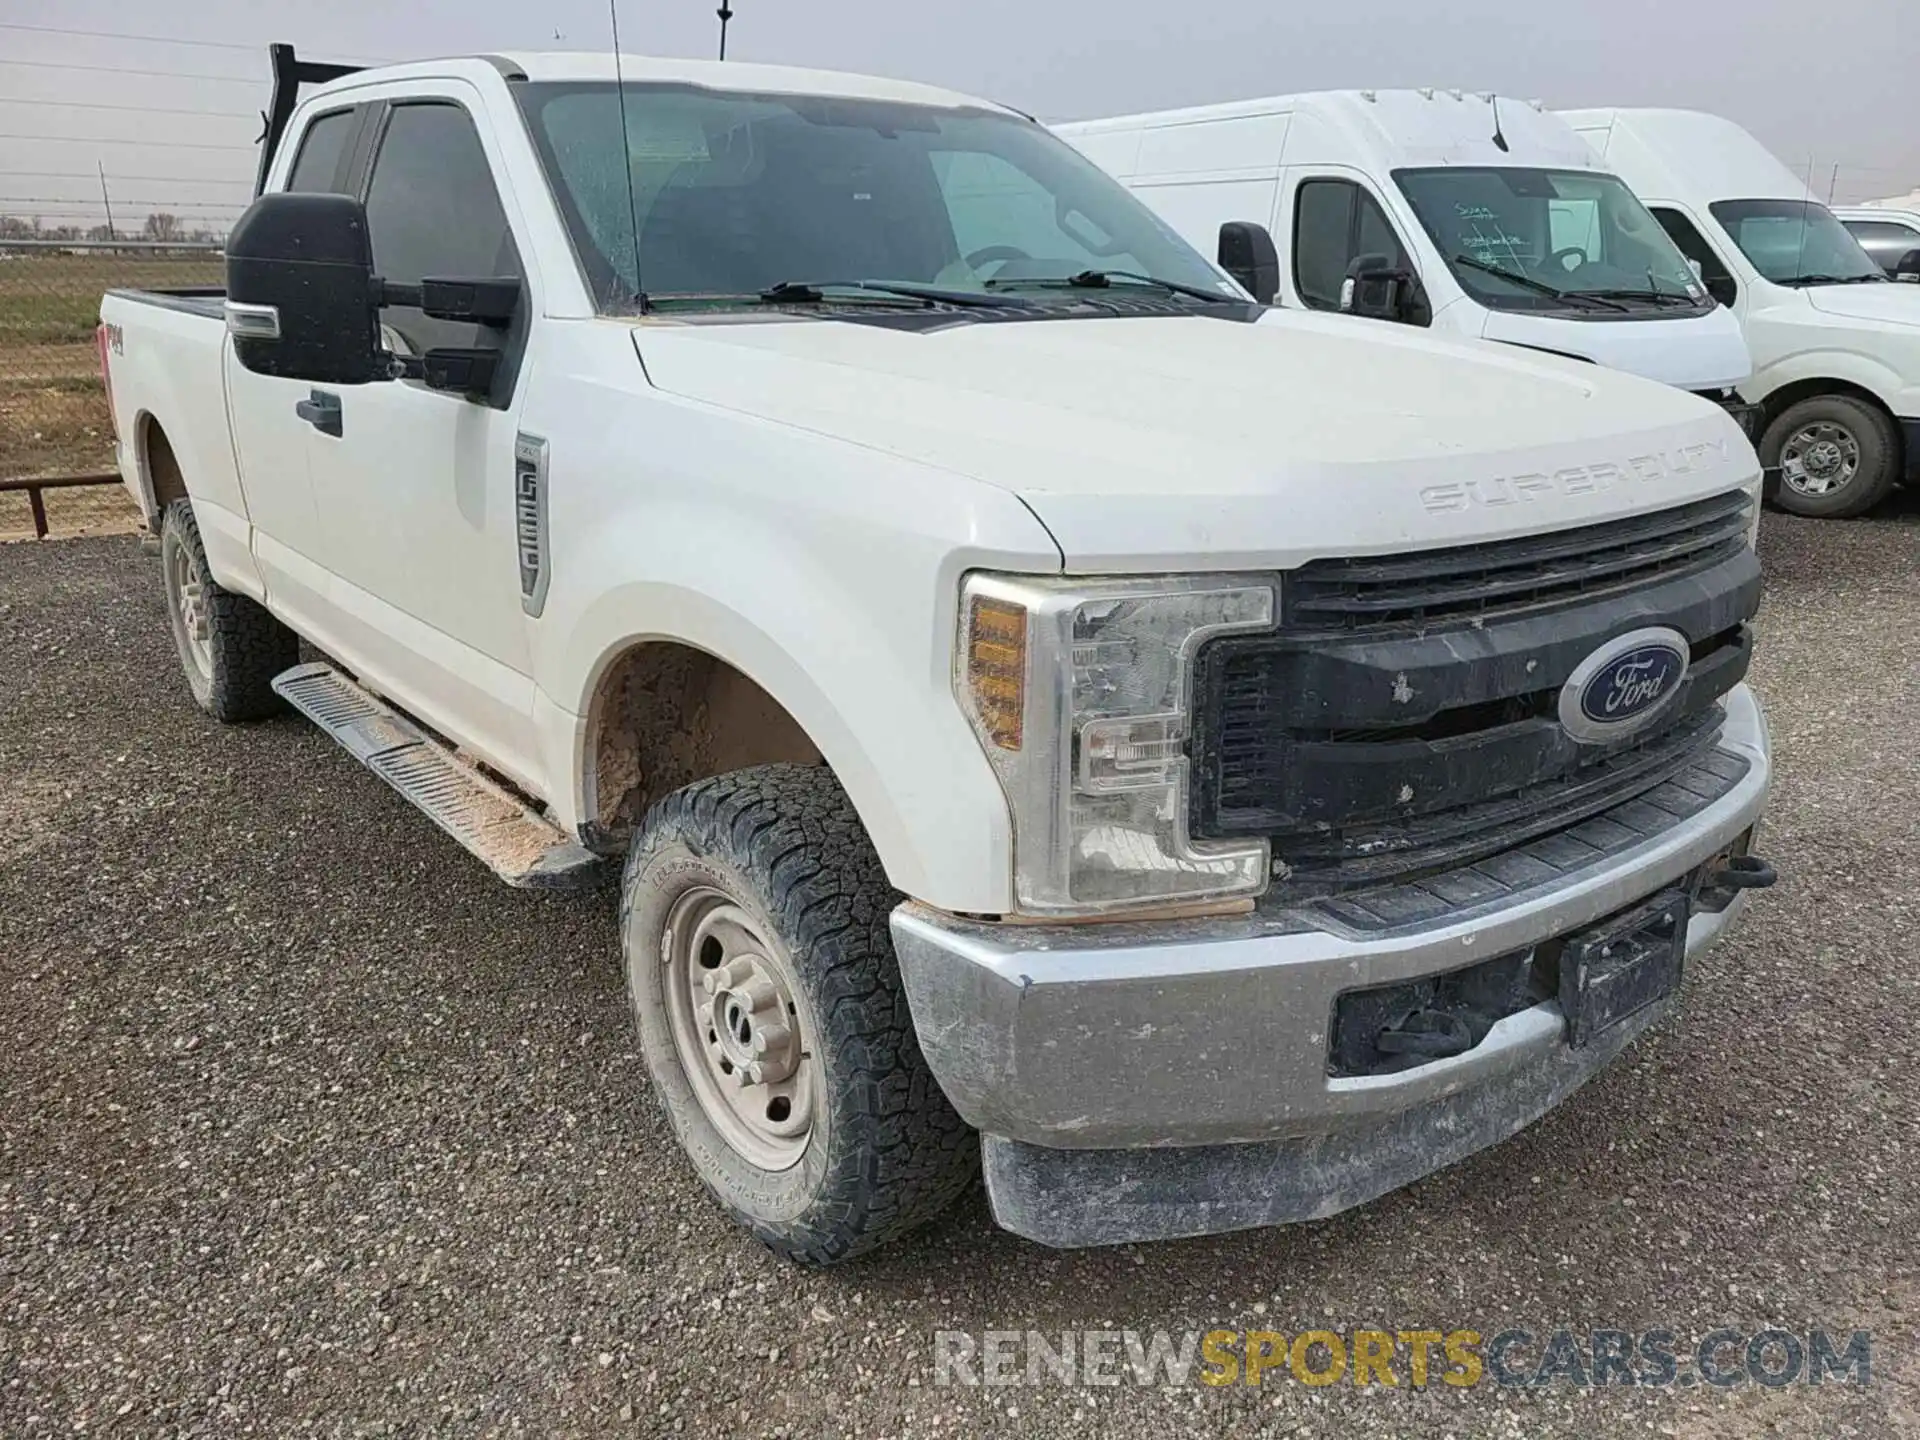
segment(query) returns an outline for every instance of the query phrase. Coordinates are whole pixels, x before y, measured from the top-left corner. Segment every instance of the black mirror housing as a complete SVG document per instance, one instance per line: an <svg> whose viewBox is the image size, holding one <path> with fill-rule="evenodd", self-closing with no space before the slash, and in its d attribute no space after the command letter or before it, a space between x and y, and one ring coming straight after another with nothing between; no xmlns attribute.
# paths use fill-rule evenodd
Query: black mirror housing
<svg viewBox="0 0 1920 1440"><path fill-rule="evenodd" d="M1920 248L1914 248L1906 252L1896 264L1894 272L1895 278L1901 280L1920 280Z"/></svg>
<svg viewBox="0 0 1920 1440"><path fill-rule="evenodd" d="M1225 222L1220 228L1217 255L1218 264L1261 305L1272 305L1278 295L1280 283L1279 259L1276 245L1266 228L1254 221Z"/></svg>
<svg viewBox="0 0 1920 1440"><path fill-rule="evenodd" d="M1412 277L1404 271L1393 269L1388 255L1368 253L1356 257L1348 266L1340 293L1339 308L1341 312L1363 317L1396 321L1405 319L1406 303Z"/></svg>
<svg viewBox="0 0 1920 1440"><path fill-rule="evenodd" d="M358 385L388 378L387 358L380 344L370 240L364 206L355 198L332 194L274 193L255 200L231 231L226 250L226 317L238 361L249 371L319 384Z"/></svg>

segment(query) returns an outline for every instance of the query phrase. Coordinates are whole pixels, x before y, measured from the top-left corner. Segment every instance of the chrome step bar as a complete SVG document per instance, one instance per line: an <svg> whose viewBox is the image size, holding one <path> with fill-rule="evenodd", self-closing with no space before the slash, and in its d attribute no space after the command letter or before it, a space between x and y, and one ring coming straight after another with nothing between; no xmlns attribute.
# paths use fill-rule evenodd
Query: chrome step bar
<svg viewBox="0 0 1920 1440"><path fill-rule="evenodd" d="M469 762L327 663L314 663L291 668L274 678L273 689L359 761L407 799L511 886L544 889L585 888L604 878L605 863Z"/></svg>

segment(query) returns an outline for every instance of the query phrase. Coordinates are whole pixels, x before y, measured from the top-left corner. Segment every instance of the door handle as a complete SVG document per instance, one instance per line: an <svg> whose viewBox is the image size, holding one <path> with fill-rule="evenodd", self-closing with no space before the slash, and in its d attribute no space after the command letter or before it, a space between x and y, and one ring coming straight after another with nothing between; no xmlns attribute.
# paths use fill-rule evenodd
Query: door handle
<svg viewBox="0 0 1920 1440"><path fill-rule="evenodd" d="M308 399L297 402L295 408L296 415L310 424L322 433L337 437L342 435L343 412L340 398L332 393L316 389L311 391Z"/></svg>

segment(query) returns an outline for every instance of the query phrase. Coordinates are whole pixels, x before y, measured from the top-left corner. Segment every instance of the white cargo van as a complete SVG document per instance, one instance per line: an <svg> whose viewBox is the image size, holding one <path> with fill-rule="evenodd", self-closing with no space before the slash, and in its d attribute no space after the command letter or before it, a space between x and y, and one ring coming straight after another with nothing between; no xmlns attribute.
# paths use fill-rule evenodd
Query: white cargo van
<svg viewBox="0 0 1920 1440"><path fill-rule="evenodd" d="M1122 181L1188 241L1213 254L1223 223L1251 221L1269 227L1284 258L1277 280L1285 303L1320 310L1345 310L1573 357L1640 374L1738 406L1732 388L1749 375L1749 358L1735 318L1720 309L1634 195L1559 118L1525 102L1442 89L1321 92L1062 125L1056 131Z"/></svg>
<svg viewBox="0 0 1920 1440"><path fill-rule="evenodd" d="M1912 479L1920 462L1920 289L1896 284L1795 174L1741 127L1718 116L1678 110L1600 109L1562 114L1603 160L1632 186L1700 273L1710 291L1742 321L1755 369L1741 393L1762 408L1760 451L1779 504L1798 514L1832 517L1855 516L1878 502L1902 476Z"/></svg>

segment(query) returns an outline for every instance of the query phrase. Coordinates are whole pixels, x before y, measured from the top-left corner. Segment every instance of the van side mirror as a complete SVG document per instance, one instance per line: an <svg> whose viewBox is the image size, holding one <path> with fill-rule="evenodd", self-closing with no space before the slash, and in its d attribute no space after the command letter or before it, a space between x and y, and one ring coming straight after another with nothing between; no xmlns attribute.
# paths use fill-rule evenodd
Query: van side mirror
<svg viewBox="0 0 1920 1440"><path fill-rule="evenodd" d="M1261 305L1273 305L1279 291L1280 279L1277 247L1266 227L1254 222L1240 221L1223 223L1219 232L1217 258L1219 265Z"/></svg>
<svg viewBox="0 0 1920 1440"><path fill-rule="evenodd" d="M226 250L226 322L238 362L250 372L323 384L356 385L388 378L380 343L370 239L363 205L351 196L283 193L256 199L231 230Z"/></svg>
<svg viewBox="0 0 1920 1440"><path fill-rule="evenodd" d="M1899 281L1920 282L1920 248L1915 248L1907 251L1895 265L1894 278Z"/></svg>
<svg viewBox="0 0 1920 1440"><path fill-rule="evenodd" d="M317 384L354 385L401 378L420 379L430 388L477 396L486 394L500 359L497 349L432 348L423 355L396 355L382 348L378 312L384 306L411 306L434 318L503 327L511 323L522 301L522 284L517 278L424 279L418 285L386 283L375 276L364 205L352 196L278 192L256 200L235 225L227 245L226 323L240 364L249 371Z"/></svg>
<svg viewBox="0 0 1920 1440"><path fill-rule="evenodd" d="M1409 303L1416 283L1409 272L1393 268L1387 255L1376 253L1359 255L1349 264L1340 291L1339 308L1341 312L1368 318L1401 321L1408 318Z"/></svg>

